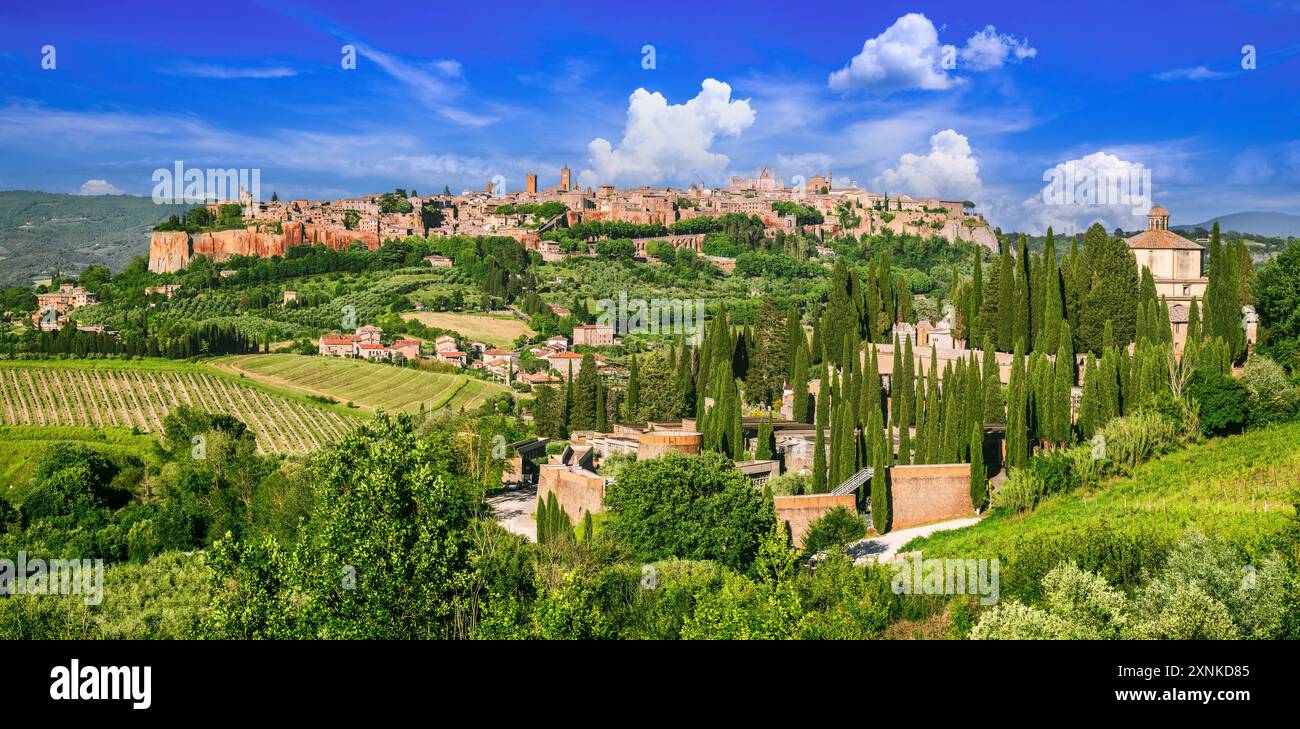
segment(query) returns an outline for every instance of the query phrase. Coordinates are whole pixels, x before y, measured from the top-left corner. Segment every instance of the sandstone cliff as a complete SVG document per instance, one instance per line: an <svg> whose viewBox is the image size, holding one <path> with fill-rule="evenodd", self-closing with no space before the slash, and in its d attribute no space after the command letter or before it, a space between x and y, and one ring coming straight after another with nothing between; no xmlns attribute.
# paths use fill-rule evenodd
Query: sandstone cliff
<svg viewBox="0 0 1300 729"><path fill-rule="evenodd" d="M360 241L371 250L377 249L380 243L376 233L334 229L294 222L287 222L282 225L282 233L260 232L254 227L240 229L201 233L193 235L183 232L153 232L150 239L149 270L160 273L174 272L184 269L195 256L202 255L219 262L236 255L267 257L284 254L291 246L320 243L333 250L346 250L355 241Z"/></svg>

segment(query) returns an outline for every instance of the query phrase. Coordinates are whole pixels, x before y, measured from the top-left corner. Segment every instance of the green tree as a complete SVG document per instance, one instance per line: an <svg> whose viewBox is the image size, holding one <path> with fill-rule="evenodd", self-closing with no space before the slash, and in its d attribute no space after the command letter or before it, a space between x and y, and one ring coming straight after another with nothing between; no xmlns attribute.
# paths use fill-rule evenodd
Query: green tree
<svg viewBox="0 0 1300 729"><path fill-rule="evenodd" d="M648 562L671 558L715 560L733 569L746 571L754 561L762 536L773 529L776 519L772 506L727 457L714 453L691 455L669 453L659 458L635 462L625 467L617 480L608 484L605 500L609 513L604 532L616 542L627 546L639 561Z"/></svg>

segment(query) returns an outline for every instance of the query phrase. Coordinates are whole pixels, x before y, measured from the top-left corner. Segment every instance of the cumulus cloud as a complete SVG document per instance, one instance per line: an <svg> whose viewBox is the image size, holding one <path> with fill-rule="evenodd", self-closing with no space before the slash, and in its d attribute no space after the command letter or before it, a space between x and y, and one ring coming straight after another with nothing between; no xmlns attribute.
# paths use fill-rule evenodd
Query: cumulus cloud
<svg viewBox="0 0 1300 729"><path fill-rule="evenodd" d="M1036 56L1038 51L1025 41L1010 34L1001 34L991 25L971 36L962 48L940 44L936 27L927 17L919 13L910 13L901 17L879 35L866 41L861 52L852 58L844 68L830 74L828 84L832 90L844 92L862 88L881 95L909 89L944 90L963 83L964 79L952 75L947 72L953 69L981 72L992 70Z"/></svg>
<svg viewBox="0 0 1300 729"><path fill-rule="evenodd" d="M1044 185L1037 194L1024 200L1008 217L1017 218L1022 229L1039 234L1049 226L1061 233L1079 232L1095 222L1101 222L1108 230L1118 227L1130 230L1145 228L1145 216L1152 204L1151 176L1149 167L1140 162L1130 161L1108 152L1098 151L1079 158L1061 162L1043 172Z"/></svg>
<svg viewBox="0 0 1300 729"><path fill-rule="evenodd" d="M95 196L98 195L123 195L127 194L125 191L113 185L104 179L87 179L74 194L79 195Z"/></svg>
<svg viewBox="0 0 1300 729"><path fill-rule="evenodd" d="M1037 50L1029 46L1027 40L1018 39L1010 34L999 34L993 25L987 25L983 30L970 37L960 53L960 58L965 69L973 71L985 71L998 68L1009 62L1017 62L1037 56Z"/></svg>
<svg viewBox="0 0 1300 729"><path fill-rule="evenodd" d="M915 196L966 199L976 197L981 187L978 161L974 158L968 139L951 128L931 135L929 153L922 155L908 153L901 156L896 169L887 169L872 181L877 189L909 194Z"/></svg>
<svg viewBox="0 0 1300 729"><path fill-rule="evenodd" d="M711 78L703 80L700 93L684 104L670 104L662 94L639 88L630 95L625 130L617 148L603 138L596 138L587 145L592 168L582 171L579 180L582 185L606 184L633 185L700 179L717 179L727 167L730 158L710 150L718 135L737 136L753 124L756 115L747 100L731 100L731 85Z"/></svg>
<svg viewBox="0 0 1300 729"><path fill-rule="evenodd" d="M829 85L832 90L845 91L863 88L882 93L910 89L943 90L951 87L956 82L941 68L941 50L936 29L929 19L918 13L910 13L901 17L879 35L866 41L861 52L852 58L846 67L830 74Z"/></svg>

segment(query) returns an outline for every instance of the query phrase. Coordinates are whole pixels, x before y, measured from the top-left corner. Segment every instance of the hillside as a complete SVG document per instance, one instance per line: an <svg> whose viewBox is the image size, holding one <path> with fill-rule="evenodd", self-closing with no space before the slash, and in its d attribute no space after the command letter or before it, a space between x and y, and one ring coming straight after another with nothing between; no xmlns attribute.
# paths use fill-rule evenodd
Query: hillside
<svg viewBox="0 0 1300 729"><path fill-rule="evenodd" d="M1272 237L1300 236L1300 215L1296 215L1276 212L1240 212L1221 216L1193 225L1183 225L1173 226L1175 230L1193 230L1197 228L1211 229L1214 223L1218 222L1222 231L1226 233L1232 231L1249 234Z"/></svg>
<svg viewBox="0 0 1300 729"><path fill-rule="evenodd" d="M1089 491L1069 493L1042 501L1034 511L1020 515L994 513L975 526L936 534L905 545L904 550L921 550L929 557L952 556L980 557L998 555L1011 558L1027 546L1040 540L1069 539L1072 535L1118 533L1149 539L1172 538L1190 527L1246 545L1261 543L1278 530L1294 512L1286 495L1300 483L1300 423L1291 423L1208 441L1154 460L1139 467L1131 478L1114 480Z"/></svg>
<svg viewBox="0 0 1300 729"><path fill-rule="evenodd" d="M158 206L148 197L124 196L85 196L25 191L0 191L0 285L28 283L32 277L55 269L67 273L75 273L92 264L104 264L117 272L134 257L148 255L150 229L169 215L183 213L189 206Z"/></svg>
<svg viewBox="0 0 1300 729"><path fill-rule="evenodd" d="M162 422L176 405L187 405L207 411L232 414L254 431L260 453L311 453L340 439L352 426L354 419L335 407L323 407L299 397L286 395L195 365L148 359L142 362L106 361L54 361L0 364L0 425L49 430L36 439L56 439L63 429L134 433L162 431Z"/></svg>
<svg viewBox="0 0 1300 729"><path fill-rule="evenodd" d="M462 375L438 373L412 368L398 367L359 360L285 354L225 356L213 361L213 365L224 370L243 374L253 380L311 395L329 397L341 402L351 403L367 411L417 412L423 404L426 411L472 409L490 398L511 391L506 386Z"/></svg>

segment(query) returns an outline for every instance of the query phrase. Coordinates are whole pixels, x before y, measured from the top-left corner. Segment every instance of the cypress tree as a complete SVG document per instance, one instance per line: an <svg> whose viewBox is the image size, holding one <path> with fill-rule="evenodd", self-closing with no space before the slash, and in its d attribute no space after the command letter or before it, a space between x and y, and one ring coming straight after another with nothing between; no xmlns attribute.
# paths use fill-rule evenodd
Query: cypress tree
<svg viewBox="0 0 1300 729"><path fill-rule="evenodd" d="M1190 304L1187 329L1184 348L1194 342L1200 343L1202 334L1200 312L1197 298L1193 297Z"/></svg>
<svg viewBox="0 0 1300 729"><path fill-rule="evenodd" d="M811 419L810 400L808 390L808 353L802 348L795 351L794 373L791 380L792 394L792 410L791 419L798 422L807 422Z"/></svg>
<svg viewBox="0 0 1300 729"><path fill-rule="evenodd" d="M979 424L973 424L969 443L970 459L970 495L972 507L978 510L982 507L987 497L987 476L983 453L983 427Z"/></svg>
<svg viewBox="0 0 1300 729"><path fill-rule="evenodd" d="M825 436L824 432L829 420L829 363L822 363L823 371L817 395L815 417L816 432L813 459L813 474L814 492L824 494L827 490L827 465Z"/></svg>
<svg viewBox="0 0 1300 729"><path fill-rule="evenodd" d="M624 404L624 417L633 422L637 421L640 407L640 389L638 361L635 353L631 359L629 370L629 377ZM673 348L668 347L668 368L670 372L674 369L673 364Z"/></svg>
<svg viewBox="0 0 1300 729"><path fill-rule="evenodd" d="M997 346L999 351L1010 352L1014 344L1016 329L1015 305L1017 300L1017 285L1013 261L1009 249L1004 249L999 262L997 318Z"/></svg>
<svg viewBox="0 0 1300 729"><path fill-rule="evenodd" d="M996 353L992 346L992 337L986 334L984 343L985 347L982 354L983 420L987 423L1006 423L1005 412L1000 375L1000 369L997 363Z"/></svg>
<svg viewBox="0 0 1300 729"><path fill-rule="evenodd" d="M596 431L604 433L609 432L609 428L606 398L606 387L601 377L597 376L595 407L595 423L594 427Z"/></svg>
<svg viewBox="0 0 1300 729"><path fill-rule="evenodd" d="M769 409L766 420L759 427L754 455L755 460L772 460L775 456L775 445L771 411Z"/></svg>
<svg viewBox="0 0 1300 729"><path fill-rule="evenodd" d="M974 264L972 284L970 319L967 323L967 340L972 348L975 342L981 342L985 331L981 319L981 313L983 309L984 285L983 280L982 261L983 247L976 247L974 254Z"/></svg>
<svg viewBox="0 0 1300 729"><path fill-rule="evenodd" d="M873 475L870 481L871 510L874 528L882 535L890 530L891 522L891 506L888 480L890 461L889 453L892 449L889 444L892 438L883 424L883 417L877 412L873 412L867 428L871 432L875 447L873 451Z"/></svg>

